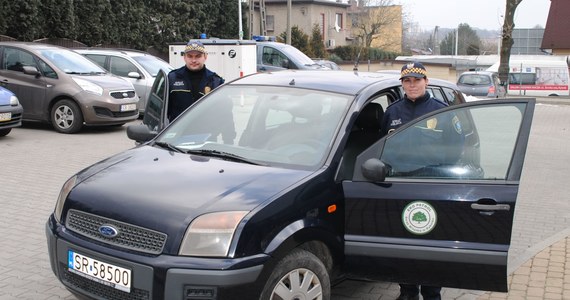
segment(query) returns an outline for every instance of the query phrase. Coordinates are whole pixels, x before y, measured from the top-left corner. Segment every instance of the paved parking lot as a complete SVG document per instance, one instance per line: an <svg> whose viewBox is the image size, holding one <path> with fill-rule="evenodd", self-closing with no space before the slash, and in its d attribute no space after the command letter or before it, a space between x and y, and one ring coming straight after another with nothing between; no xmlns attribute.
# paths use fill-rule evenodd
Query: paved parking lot
<svg viewBox="0 0 570 300"><path fill-rule="evenodd" d="M47 126L39 124L27 124L22 128L18 128L0 140L0 237L0 300L15 299L75 299L54 277L49 266L44 231L44 225L48 216L53 210L56 199L62 184L72 175L83 168L108 156L134 146L133 142L126 138L125 127L98 129L88 129L73 135L58 134ZM543 249L568 236L570 220L570 186L567 182L568 170L567 164L570 160L570 106L556 103L537 105L515 216L515 223L511 250L509 254L509 273L513 272ZM394 299L398 293L398 284L345 281L333 289L333 300L364 299ZM443 289L443 299L475 299L485 297L483 292L452 289Z"/></svg>

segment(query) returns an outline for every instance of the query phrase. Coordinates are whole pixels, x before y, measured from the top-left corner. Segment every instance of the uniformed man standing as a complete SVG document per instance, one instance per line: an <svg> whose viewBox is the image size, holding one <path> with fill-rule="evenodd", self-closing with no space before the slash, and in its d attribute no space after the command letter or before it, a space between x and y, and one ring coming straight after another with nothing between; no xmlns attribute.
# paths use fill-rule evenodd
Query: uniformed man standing
<svg viewBox="0 0 570 300"><path fill-rule="evenodd" d="M207 59L207 53L203 43L197 40L192 40L185 46L184 55L185 66L174 70L168 74L169 86L169 100L167 116L169 121L173 120L187 108L203 96L215 88L224 83L224 79L212 71L206 68L205 63Z"/></svg>

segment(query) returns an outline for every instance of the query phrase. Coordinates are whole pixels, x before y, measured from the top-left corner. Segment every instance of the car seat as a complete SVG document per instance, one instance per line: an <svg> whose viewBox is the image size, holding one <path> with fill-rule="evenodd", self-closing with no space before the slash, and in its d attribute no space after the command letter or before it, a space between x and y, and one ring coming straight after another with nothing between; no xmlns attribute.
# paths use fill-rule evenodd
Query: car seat
<svg viewBox="0 0 570 300"><path fill-rule="evenodd" d="M355 121L353 128L348 138L343 155L343 160L340 173L341 175L341 179L347 179L352 178L354 170L354 166L357 156L376 141L381 138L381 124L384 113L383 107L378 103L368 103L362 110Z"/></svg>

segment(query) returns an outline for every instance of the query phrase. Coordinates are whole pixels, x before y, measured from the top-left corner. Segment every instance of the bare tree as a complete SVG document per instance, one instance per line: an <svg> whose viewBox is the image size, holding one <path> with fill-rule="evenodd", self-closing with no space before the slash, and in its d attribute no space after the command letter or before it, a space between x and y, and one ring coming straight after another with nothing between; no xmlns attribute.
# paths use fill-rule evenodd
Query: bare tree
<svg viewBox="0 0 570 300"><path fill-rule="evenodd" d="M500 55L499 77L502 83L508 84L509 63L511 51L511 48L514 43L512 36L512 33L515 26L514 21L514 16L517 6L524 0L506 0L506 6L504 19L504 23L502 29L502 35L501 42L502 40Z"/></svg>
<svg viewBox="0 0 570 300"><path fill-rule="evenodd" d="M382 43L381 48L401 43L401 35L394 35L400 38L396 41L392 40L388 35L381 35L382 31L392 27L396 24L401 22L402 18L401 11L398 7L392 5L392 0L360 0L357 11L352 13L352 27L354 35L359 38L362 43L363 47L370 48L373 41L382 38Z"/></svg>

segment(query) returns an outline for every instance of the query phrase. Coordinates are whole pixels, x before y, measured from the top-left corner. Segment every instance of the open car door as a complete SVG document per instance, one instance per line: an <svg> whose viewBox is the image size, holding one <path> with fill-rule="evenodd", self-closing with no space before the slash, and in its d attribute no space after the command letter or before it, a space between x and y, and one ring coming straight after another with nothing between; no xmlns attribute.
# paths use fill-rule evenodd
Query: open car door
<svg viewBox="0 0 570 300"><path fill-rule="evenodd" d="M149 95L145 110L145 113L143 119L143 123L148 127L151 132L160 132L168 123L167 113L168 105L168 78L166 73L161 68L156 77Z"/></svg>
<svg viewBox="0 0 570 300"><path fill-rule="evenodd" d="M467 103L442 109L410 122L377 142L360 154L356 160L353 177L342 182L346 201L345 228L345 270L350 277L415 284L495 291L507 291L507 254L510 244L515 207L521 174L534 111L535 99L503 99Z"/></svg>

